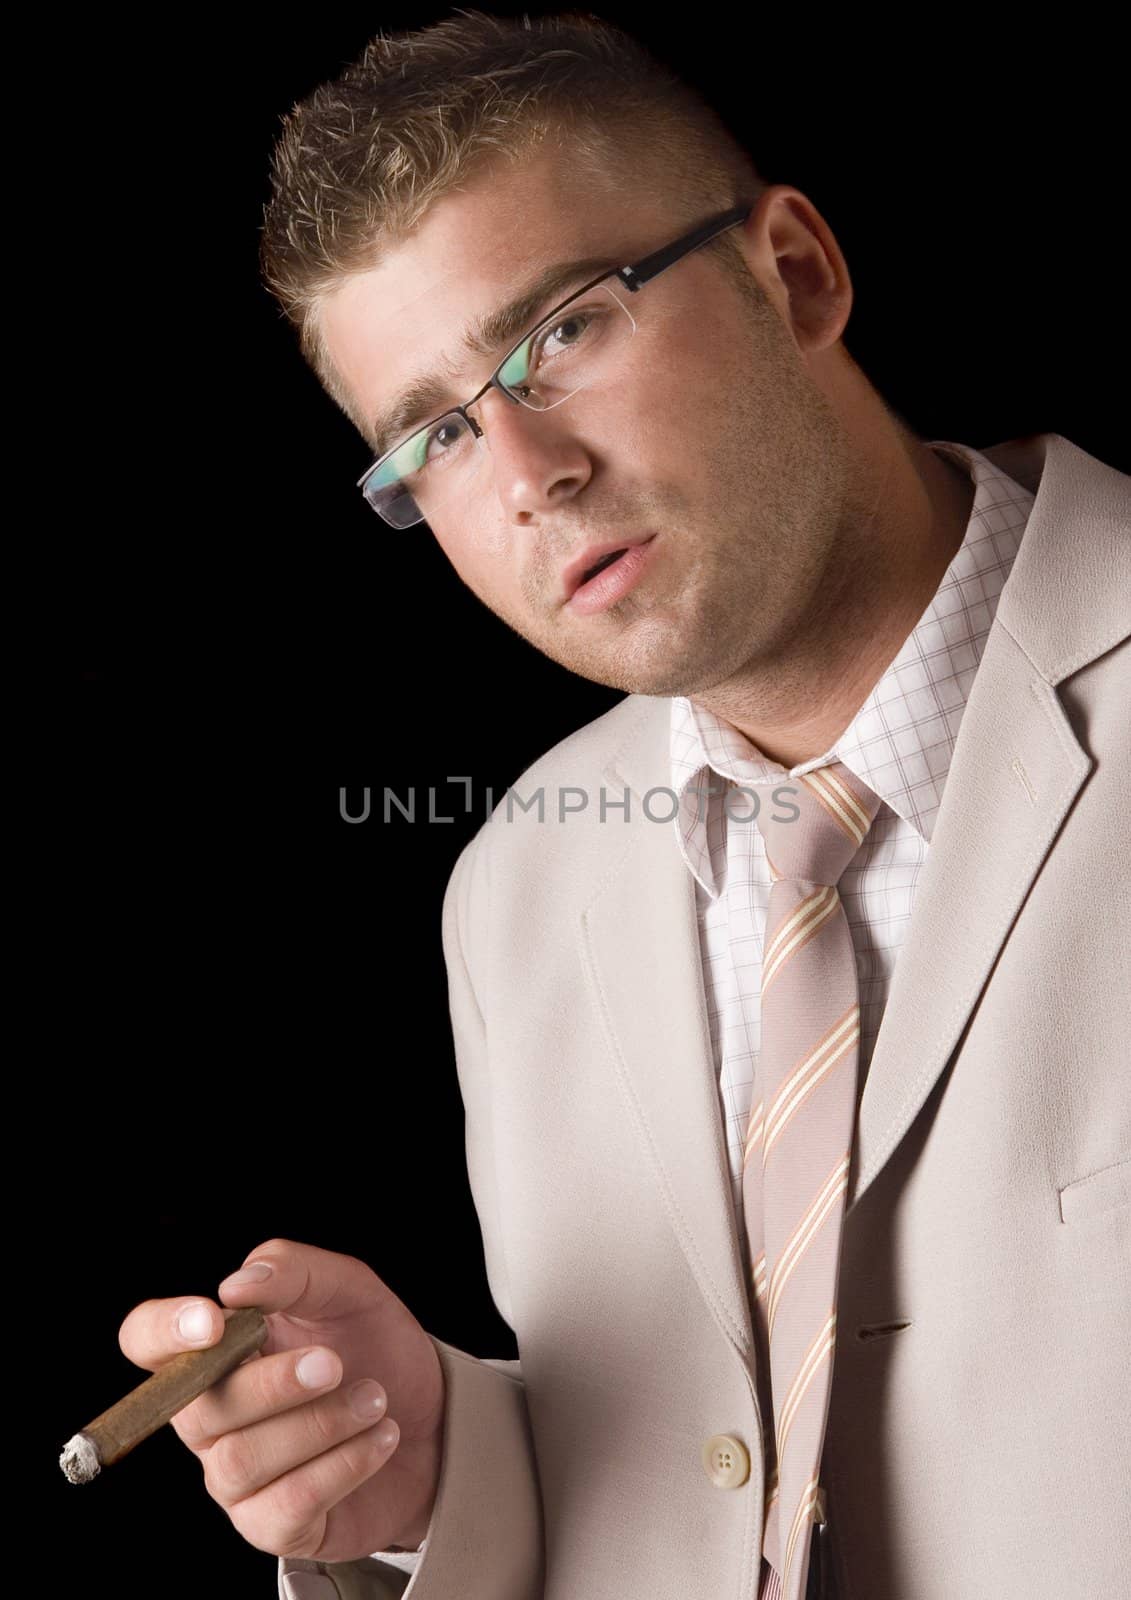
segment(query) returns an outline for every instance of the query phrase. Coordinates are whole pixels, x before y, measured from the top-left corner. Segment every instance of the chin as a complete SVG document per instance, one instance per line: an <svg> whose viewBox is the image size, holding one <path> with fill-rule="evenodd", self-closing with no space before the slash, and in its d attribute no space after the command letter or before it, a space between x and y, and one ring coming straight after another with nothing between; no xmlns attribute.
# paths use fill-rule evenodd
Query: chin
<svg viewBox="0 0 1131 1600"><path fill-rule="evenodd" d="M652 670L626 669L606 675L599 680L608 686L630 694L655 697L678 697L690 692L688 675L684 672L673 673L670 663L663 667L658 666Z"/></svg>
<svg viewBox="0 0 1131 1600"><path fill-rule="evenodd" d="M678 648L686 643L670 617L639 618L626 630L626 634L603 655L598 651L574 653L571 658L552 655L567 670L588 681L628 694L656 697L674 697L694 692L696 687L709 678L718 658L702 660L700 653Z"/></svg>
<svg viewBox="0 0 1131 1600"><path fill-rule="evenodd" d="M657 697L678 697L691 693L710 674L710 664L699 660L689 660L686 653L675 654L670 637L653 639L651 650L636 652L635 657L622 663L618 676L620 681L617 686L629 693Z"/></svg>

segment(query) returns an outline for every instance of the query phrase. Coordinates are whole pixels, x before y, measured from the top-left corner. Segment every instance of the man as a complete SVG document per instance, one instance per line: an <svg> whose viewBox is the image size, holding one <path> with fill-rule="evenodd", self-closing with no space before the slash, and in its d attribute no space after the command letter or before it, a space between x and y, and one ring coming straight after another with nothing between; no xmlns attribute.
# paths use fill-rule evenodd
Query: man
<svg viewBox="0 0 1131 1600"><path fill-rule="evenodd" d="M363 1262L275 1239L198 1311L197 1344L220 1337L220 1305L261 1304L272 1314L267 1351L174 1420L241 1534L279 1556L283 1600L326 1597L829 1596L858 1600L1115 1594L1131 1560L1125 1429L1131 1119L1126 1088L1131 481L1057 434L986 449L917 439L885 404L840 343L853 302L847 266L827 223L798 189L764 183L706 110L615 31L578 19L530 28L472 14L402 40L376 40L356 67L295 111L279 145L264 267L323 382L375 451L362 493L393 527L426 522L466 584L510 627L577 674L626 691L625 700L535 762L457 860L444 902L444 944L471 1178L494 1301L517 1337L520 1361L481 1361L431 1338ZM152 1369L193 1340L170 1330L185 1301L146 1302L122 1326L125 1353ZM835 871L794 849L824 828L840 842Z"/></svg>

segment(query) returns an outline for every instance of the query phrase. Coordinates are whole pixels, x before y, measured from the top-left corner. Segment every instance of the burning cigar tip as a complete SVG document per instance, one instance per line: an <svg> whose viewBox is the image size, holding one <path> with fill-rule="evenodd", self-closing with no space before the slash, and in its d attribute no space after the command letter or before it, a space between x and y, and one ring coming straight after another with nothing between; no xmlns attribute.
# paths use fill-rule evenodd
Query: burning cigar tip
<svg viewBox="0 0 1131 1600"><path fill-rule="evenodd" d="M71 1438L65 1446L60 1458L60 1465L69 1482L79 1484L91 1482L101 1469L101 1465L96 1444L81 1432Z"/></svg>

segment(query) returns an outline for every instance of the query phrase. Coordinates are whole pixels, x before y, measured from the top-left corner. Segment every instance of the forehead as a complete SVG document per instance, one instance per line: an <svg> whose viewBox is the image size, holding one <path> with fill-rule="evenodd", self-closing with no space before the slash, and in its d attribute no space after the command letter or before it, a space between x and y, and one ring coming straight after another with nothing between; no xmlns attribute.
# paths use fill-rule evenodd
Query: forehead
<svg viewBox="0 0 1131 1600"><path fill-rule="evenodd" d="M433 204L410 237L391 247L372 270L352 276L322 304L321 327L328 352L363 416L372 417L419 374L433 370L445 348L452 349L468 323L506 301L518 286L550 264L591 255L606 255L619 266L666 241L664 208L654 200L635 201L627 217L625 194L606 179L582 172L556 151L543 153L518 169L494 168Z"/></svg>

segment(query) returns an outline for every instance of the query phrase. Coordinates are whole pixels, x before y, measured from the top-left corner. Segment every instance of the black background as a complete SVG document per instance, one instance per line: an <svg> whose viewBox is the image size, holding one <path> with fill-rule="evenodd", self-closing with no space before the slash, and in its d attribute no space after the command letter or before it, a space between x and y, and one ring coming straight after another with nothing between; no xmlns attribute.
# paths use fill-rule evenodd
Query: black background
<svg viewBox="0 0 1131 1600"><path fill-rule="evenodd" d="M518 1353L489 1296L466 1172L440 940L440 903L451 865L497 795L541 752L621 697L567 675L504 628L464 589L423 527L398 535L382 526L353 489L366 449L305 368L256 275L257 230L277 121L292 103L355 57L371 33L423 25L451 12L340 6L282 21L273 7L171 14L143 32L111 18L72 25L75 62L82 61L73 250L58 269L68 342L50 499L51 591L65 636L66 692L51 734L68 772L43 880L42 954L52 990L31 1070L42 1075L32 1244L42 1300L64 1314L44 1356L51 1383L27 1446L58 1540L47 1565L123 1596L273 1595L275 1560L245 1544L203 1489L198 1465L168 1428L87 1488L67 1486L55 1463L62 1442L142 1376L117 1350L117 1328L132 1304L151 1296L204 1293L276 1234L363 1257L439 1337L482 1356ZM1097 457L1129 471L1124 384L1128 354L1114 39L1075 11L1074 31L1011 37L951 11L922 23L751 17L707 26L634 8L604 8L697 84L747 145L767 179L800 187L827 219L849 263L856 296L845 345L919 434L983 447L1031 432L1060 432ZM429 784L450 824L380 820L381 788L415 789L425 815ZM364 826L341 821L339 787L372 785L378 805ZM449 775L472 778L469 816Z"/></svg>

